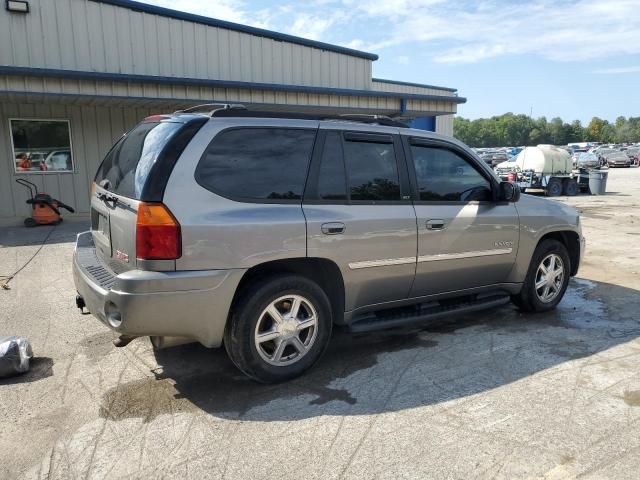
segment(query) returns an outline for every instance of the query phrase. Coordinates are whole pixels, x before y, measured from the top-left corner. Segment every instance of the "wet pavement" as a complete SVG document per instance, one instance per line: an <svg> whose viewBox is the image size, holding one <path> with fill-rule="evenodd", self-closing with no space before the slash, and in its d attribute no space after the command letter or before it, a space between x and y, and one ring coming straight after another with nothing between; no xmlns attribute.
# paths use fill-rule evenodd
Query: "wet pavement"
<svg viewBox="0 0 640 480"><path fill-rule="evenodd" d="M580 208L588 247L585 262L556 312L525 316L509 305L477 314L454 317L413 329L355 336L336 330L326 355L309 374L286 384L266 386L249 381L231 365L223 350L210 350L195 344L154 352L147 339L138 339L118 350L110 342L116 336L89 315L83 315L75 308L70 263L75 233L85 228L83 222L71 221L57 227L40 253L0 294L0 334L18 334L30 337L36 356L31 373L0 381L0 478L113 478L124 477L241 478L549 478L637 478L640 470L640 223L640 169L621 169L610 172L608 196L561 199ZM12 273L36 251L50 227L31 230L1 227L0 232L0 275Z"/></svg>

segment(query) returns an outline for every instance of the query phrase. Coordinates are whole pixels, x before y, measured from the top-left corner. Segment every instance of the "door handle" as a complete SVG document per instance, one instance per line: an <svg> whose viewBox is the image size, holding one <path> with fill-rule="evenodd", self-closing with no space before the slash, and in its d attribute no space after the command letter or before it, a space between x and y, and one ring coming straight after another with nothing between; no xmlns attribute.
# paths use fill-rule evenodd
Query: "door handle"
<svg viewBox="0 0 640 480"><path fill-rule="evenodd" d="M440 219L431 219L426 222L426 228L429 230L442 230L445 228L445 224L444 220Z"/></svg>
<svg viewBox="0 0 640 480"><path fill-rule="evenodd" d="M341 222L328 222L330 223L325 223L321 225L321 229L323 234L330 235L342 234L345 230L345 224Z"/></svg>

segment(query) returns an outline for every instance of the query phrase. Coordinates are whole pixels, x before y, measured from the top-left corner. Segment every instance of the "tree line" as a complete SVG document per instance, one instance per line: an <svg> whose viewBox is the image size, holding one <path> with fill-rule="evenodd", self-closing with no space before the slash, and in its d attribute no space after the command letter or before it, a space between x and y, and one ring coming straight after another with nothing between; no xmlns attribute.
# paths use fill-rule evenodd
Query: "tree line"
<svg viewBox="0 0 640 480"><path fill-rule="evenodd" d="M454 117L454 136L468 145L474 147L523 146L531 146L541 144L565 145L569 143L590 141L608 143L640 142L640 117L618 117L614 123L594 116L586 127L578 120L568 123L557 117L548 121L546 117L534 118L521 114L507 113L501 116L472 120L459 117Z"/></svg>

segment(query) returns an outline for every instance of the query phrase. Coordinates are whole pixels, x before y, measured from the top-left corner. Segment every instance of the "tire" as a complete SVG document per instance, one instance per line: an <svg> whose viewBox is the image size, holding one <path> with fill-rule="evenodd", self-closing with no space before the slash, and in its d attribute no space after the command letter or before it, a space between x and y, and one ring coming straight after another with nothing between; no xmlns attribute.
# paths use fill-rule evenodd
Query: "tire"
<svg viewBox="0 0 640 480"><path fill-rule="evenodd" d="M576 196L578 192L578 185L577 181L573 178L571 178L566 180L563 186L564 188L564 194L567 196Z"/></svg>
<svg viewBox="0 0 640 480"><path fill-rule="evenodd" d="M528 312L542 312L554 309L562 299L564 295L568 285L571 269L569 254L565 246L559 241L552 239L548 239L543 241L536 247L524 282L520 293L511 297L512 302L523 311ZM557 277L551 277L549 282L555 285L549 289L549 294L555 286L555 295L551 298L543 300L546 284L536 290L535 286L537 281L542 283L540 268L543 262L548 266L548 259L553 255L557 266L557 260L560 259L562 263L562 277L559 281Z"/></svg>
<svg viewBox="0 0 640 480"><path fill-rule="evenodd" d="M278 275L250 283L243 289L234 305L230 320L225 331L224 342L225 348L232 362L246 375L261 383L278 383L298 377L318 361L328 346L333 323L330 302L324 291L314 282L304 277L295 275ZM303 321L310 321L312 317L316 318L316 323L301 330ZM298 303L298 314L295 318L291 317L292 307ZM259 334L263 335L262 342L257 339Z"/></svg>
<svg viewBox="0 0 640 480"><path fill-rule="evenodd" d="M548 183L545 191L547 196L554 197L560 196L562 193L562 181L556 177L552 177Z"/></svg>

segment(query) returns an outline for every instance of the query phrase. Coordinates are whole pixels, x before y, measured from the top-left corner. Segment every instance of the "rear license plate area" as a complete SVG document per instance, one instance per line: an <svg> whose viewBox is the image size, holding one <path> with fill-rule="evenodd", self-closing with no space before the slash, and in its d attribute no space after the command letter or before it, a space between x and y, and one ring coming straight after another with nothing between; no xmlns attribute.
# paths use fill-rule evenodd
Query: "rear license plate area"
<svg viewBox="0 0 640 480"><path fill-rule="evenodd" d="M92 231L101 235L104 239L110 243L110 227L109 220L109 216L92 208L91 213L92 227Z"/></svg>

